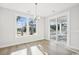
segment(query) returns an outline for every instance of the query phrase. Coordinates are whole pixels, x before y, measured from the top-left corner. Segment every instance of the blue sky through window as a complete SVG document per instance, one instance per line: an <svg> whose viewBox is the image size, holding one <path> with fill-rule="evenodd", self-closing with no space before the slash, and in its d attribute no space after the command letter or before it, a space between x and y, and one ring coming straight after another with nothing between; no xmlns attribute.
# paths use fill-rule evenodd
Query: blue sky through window
<svg viewBox="0 0 79 59"><path fill-rule="evenodd" d="M28 20L26 17L22 17L20 16L19 15L18 20L17 22L18 26L22 27L26 25Z"/></svg>
<svg viewBox="0 0 79 59"><path fill-rule="evenodd" d="M35 24L35 23L32 18L25 17L19 16L18 15L17 22L17 23L20 28L26 26L27 25L27 21L28 23L32 21L33 22L32 25Z"/></svg>

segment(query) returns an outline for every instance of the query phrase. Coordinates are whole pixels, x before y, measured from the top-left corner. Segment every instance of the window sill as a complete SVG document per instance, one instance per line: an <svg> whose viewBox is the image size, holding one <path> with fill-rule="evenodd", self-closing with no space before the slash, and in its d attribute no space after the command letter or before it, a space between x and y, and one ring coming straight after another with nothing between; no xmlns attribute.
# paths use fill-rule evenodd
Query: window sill
<svg viewBox="0 0 79 59"><path fill-rule="evenodd" d="M28 35L20 36L16 36L16 38L22 38L27 37L36 36L37 34L36 33L32 35Z"/></svg>

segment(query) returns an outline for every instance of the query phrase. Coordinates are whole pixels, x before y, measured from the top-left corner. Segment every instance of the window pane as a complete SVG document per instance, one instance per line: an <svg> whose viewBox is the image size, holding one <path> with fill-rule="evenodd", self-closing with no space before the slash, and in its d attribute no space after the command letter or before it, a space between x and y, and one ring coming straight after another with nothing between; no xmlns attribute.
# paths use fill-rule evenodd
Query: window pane
<svg viewBox="0 0 79 59"><path fill-rule="evenodd" d="M31 35L35 33L36 33L36 21L32 20L34 19L29 19L29 31L30 35Z"/></svg>
<svg viewBox="0 0 79 59"><path fill-rule="evenodd" d="M50 39L55 40L56 40L56 19L52 19L51 21L50 19Z"/></svg>
<svg viewBox="0 0 79 59"><path fill-rule="evenodd" d="M25 35L26 31L27 21L26 17L24 17L18 16L17 19L17 34L18 36L22 36Z"/></svg>
<svg viewBox="0 0 79 59"><path fill-rule="evenodd" d="M61 16L63 17L59 17L58 20L58 24L60 24L60 29L58 33L58 41L64 43L66 43L67 39L67 17L65 16Z"/></svg>

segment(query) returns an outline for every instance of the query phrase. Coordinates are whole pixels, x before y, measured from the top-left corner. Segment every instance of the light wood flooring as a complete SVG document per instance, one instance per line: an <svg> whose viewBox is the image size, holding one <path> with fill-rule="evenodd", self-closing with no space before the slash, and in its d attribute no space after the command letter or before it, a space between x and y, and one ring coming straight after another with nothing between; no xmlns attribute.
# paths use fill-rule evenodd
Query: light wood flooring
<svg viewBox="0 0 79 59"><path fill-rule="evenodd" d="M26 55L27 54L28 55L32 55L31 47L35 46L41 51L43 55L46 55L48 51L48 41L46 40L41 40L37 41L28 43L21 44L8 47L2 48L0 48L0 55L8 55L12 54L12 53L23 49L27 49ZM37 53L37 52L36 51L36 53Z"/></svg>
<svg viewBox="0 0 79 59"><path fill-rule="evenodd" d="M49 40L38 40L40 41L36 41L28 43L21 44L8 47L2 48L0 48L0 55L79 55L78 52L76 52L78 53L74 52L78 50L73 51L66 48L65 47L64 45L57 44L55 43L51 40L47 41Z"/></svg>

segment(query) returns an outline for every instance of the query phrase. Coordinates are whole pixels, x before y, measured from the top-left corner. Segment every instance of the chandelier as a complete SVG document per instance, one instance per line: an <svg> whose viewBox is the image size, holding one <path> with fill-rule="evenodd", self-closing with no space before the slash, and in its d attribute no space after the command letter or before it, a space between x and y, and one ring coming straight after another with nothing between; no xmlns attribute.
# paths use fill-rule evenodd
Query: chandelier
<svg viewBox="0 0 79 59"><path fill-rule="evenodd" d="M39 4L35 3L35 8L34 13L35 11L34 17L34 21L35 21L38 19L37 16L38 18L37 13L37 5Z"/></svg>

